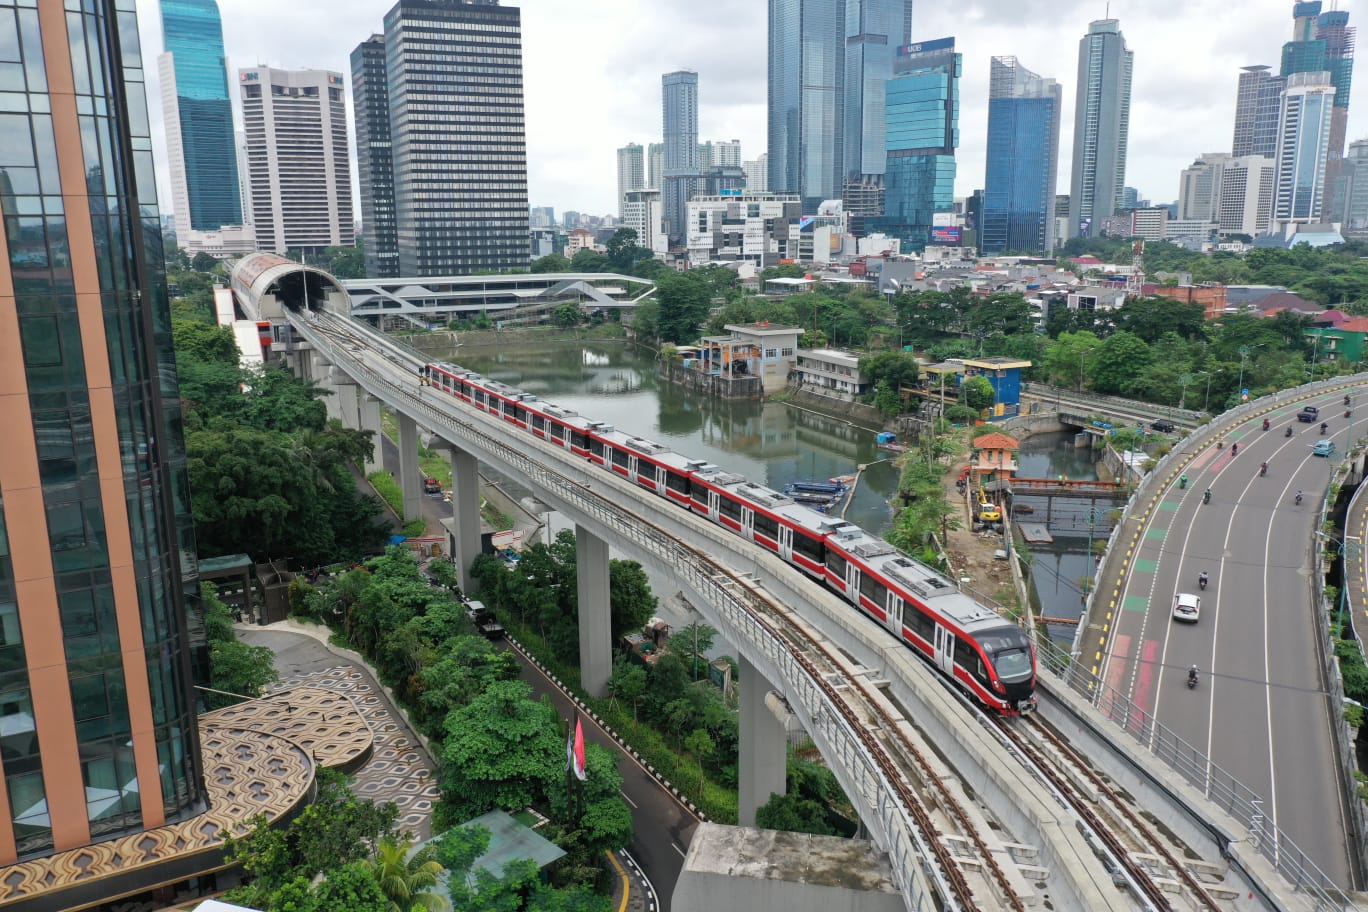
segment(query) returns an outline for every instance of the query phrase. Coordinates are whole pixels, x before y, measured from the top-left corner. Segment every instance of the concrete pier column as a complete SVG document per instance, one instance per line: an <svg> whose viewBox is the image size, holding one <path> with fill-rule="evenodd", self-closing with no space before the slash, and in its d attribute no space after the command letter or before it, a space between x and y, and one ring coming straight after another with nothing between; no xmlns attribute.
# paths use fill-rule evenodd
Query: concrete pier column
<svg viewBox="0 0 1368 912"><path fill-rule="evenodd" d="M481 553L481 483L478 471L478 460L473 454L460 449L448 442L442 441L452 468L451 498L453 515L448 527L448 551L457 568L462 591L468 593L475 587L470 571L473 559Z"/></svg>
<svg viewBox="0 0 1368 912"><path fill-rule="evenodd" d="M329 420L336 419L341 420L342 415L340 410L337 391L333 381L333 369L331 364L321 352L313 351L311 358L309 378L313 380L319 389Z"/></svg>
<svg viewBox="0 0 1368 912"><path fill-rule="evenodd" d="M397 415L399 430L399 475L398 479L403 495L403 518L405 522L422 519L422 474L419 462L419 437L416 421L400 411Z"/></svg>
<svg viewBox="0 0 1368 912"><path fill-rule="evenodd" d="M584 527L577 524L575 532L576 538L579 641L581 681L585 691L596 698L607 694L607 684L612 668L609 556L608 543Z"/></svg>
<svg viewBox="0 0 1368 912"><path fill-rule="evenodd" d="M352 378L343 371L334 366L330 372L341 421L344 427L354 430L360 429L359 410L357 395L359 390Z"/></svg>
<svg viewBox="0 0 1368 912"><path fill-rule="evenodd" d="M367 475L373 472L383 470L382 437L383 432L382 428L379 399L369 394L362 393L358 405L359 430L372 432L372 454L365 464L364 470Z"/></svg>
<svg viewBox="0 0 1368 912"><path fill-rule="evenodd" d="M771 689L770 684L741 652L738 663L740 698L739 719L738 822L740 826L755 826L756 810L770 799L771 794L784 794L786 790L786 761L787 749L785 729L765 700Z"/></svg>

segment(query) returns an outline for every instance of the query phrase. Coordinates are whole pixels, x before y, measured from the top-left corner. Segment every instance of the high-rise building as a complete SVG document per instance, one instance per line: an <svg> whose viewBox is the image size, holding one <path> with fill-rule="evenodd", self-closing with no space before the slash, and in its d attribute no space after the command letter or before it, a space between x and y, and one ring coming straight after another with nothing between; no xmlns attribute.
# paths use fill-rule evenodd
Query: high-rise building
<svg viewBox="0 0 1368 912"><path fill-rule="evenodd" d="M653 189L639 189L628 191L624 196L622 221L623 227L632 229L637 233L636 244L649 250L656 251L659 242L662 217L660 206L660 191Z"/></svg>
<svg viewBox="0 0 1368 912"><path fill-rule="evenodd" d="M1054 79L1042 77L1022 66L1015 57L993 57L991 61L987 153L981 220L978 224L978 246L984 253L997 254L1013 250L1048 254L1054 247L1054 211L1062 101L1062 89Z"/></svg>
<svg viewBox="0 0 1368 912"><path fill-rule="evenodd" d="M844 47L843 99L843 178L868 186L873 183L859 180L865 176L883 175L886 163L885 134L885 85L893 75L893 65L897 49L910 43L913 0L846 0Z"/></svg>
<svg viewBox="0 0 1368 912"><path fill-rule="evenodd" d="M391 153L389 97L386 75L384 35L375 34L352 50L350 59L362 227L365 238L365 263L367 276L373 278L400 277L392 158Z"/></svg>
<svg viewBox="0 0 1368 912"><path fill-rule="evenodd" d="M35 859L183 820L206 809L191 670L187 593L194 591L196 559L163 260L163 249L136 19L128 2L90 0L76 5L7 3L0 9L11 39L0 56L26 78L16 95L25 102L0 117L0 177L5 193L0 239L0 399L4 405L6 442L0 461L0 643L5 655L1 691L4 802L9 822L0 826L0 865ZM218 194L191 196L217 217L237 208L232 123L220 141L226 172L216 175ZM185 12L205 12L212 4L164 3L177 66L189 66L181 51ZM203 137L204 122L182 116L188 153ZM83 878L64 874L25 882L59 889ZM205 83L223 82L222 57L205 72ZM131 867L143 862L140 850L121 860ZM92 860L76 857L67 866L83 868ZM107 896L96 889L77 905ZM181 93L193 83L180 69ZM43 908L74 908L57 899Z"/></svg>
<svg viewBox="0 0 1368 912"><path fill-rule="evenodd" d="M645 159L643 147L637 143L631 143L617 150L618 215L625 219L625 205L627 193L645 188Z"/></svg>
<svg viewBox="0 0 1368 912"><path fill-rule="evenodd" d="M728 141L716 141L712 143L713 153L712 165L719 167L742 167L742 155L741 144L739 140L732 140Z"/></svg>
<svg viewBox="0 0 1368 912"><path fill-rule="evenodd" d="M250 189L251 213L258 249L280 253L293 249L319 250L328 246L351 246L355 241L346 122L344 80L340 73L321 70L287 70L259 67L239 70L239 86L248 157L247 183Z"/></svg>
<svg viewBox="0 0 1368 912"><path fill-rule="evenodd" d="M882 230L904 242L904 249L922 250L927 243L938 213L954 213L955 150L958 145L958 84L962 67L962 56L954 51L954 38L945 38L901 48L894 64L894 77L886 84L886 166L884 216L875 220Z"/></svg>
<svg viewBox="0 0 1368 912"><path fill-rule="evenodd" d="M698 142L698 78L695 72L683 70L665 74L662 78L663 171L662 203L665 231L671 245L682 245L687 204L701 175Z"/></svg>
<svg viewBox="0 0 1368 912"><path fill-rule="evenodd" d="M1267 231L1271 214L1275 177L1275 161L1265 156L1243 156L1229 159L1221 168L1219 191L1219 202L1216 221L1222 234L1243 234L1252 238Z"/></svg>
<svg viewBox="0 0 1368 912"><path fill-rule="evenodd" d="M1224 169L1234 157L1226 153L1208 153L1203 155L1181 173L1177 219L1207 222L1217 222L1222 198L1222 185Z"/></svg>
<svg viewBox="0 0 1368 912"><path fill-rule="evenodd" d="M1282 90L1286 81L1282 77L1272 73L1268 65L1243 66L1238 85L1232 155L1238 157L1253 155L1271 157L1275 154L1277 130Z"/></svg>
<svg viewBox="0 0 1368 912"><path fill-rule="evenodd" d="M1346 239L1359 240L1368 239L1368 139L1350 143L1344 160L1346 185L1344 192L1345 203L1341 217L1341 233Z"/></svg>
<svg viewBox="0 0 1368 912"><path fill-rule="evenodd" d="M526 266L528 254L528 221L520 9L498 5L498 0L400 0L385 16L383 33L385 106L388 112L398 271L403 276L446 276ZM374 182L372 197L384 195L384 167L360 174L361 183ZM357 62L365 68L368 56L364 44L352 54L353 84L358 82Z"/></svg>
<svg viewBox="0 0 1368 912"><path fill-rule="evenodd" d="M1080 40L1071 182L1070 236L1097 236L1100 230L1099 219L1111 216L1121 205L1125 177L1133 62L1133 52L1128 50L1117 19L1091 21L1087 34Z"/></svg>
<svg viewBox="0 0 1368 912"><path fill-rule="evenodd" d="M799 193L805 212L814 213L822 201L840 197L844 159L843 139L846 12L848 0L768 0L768 119L769 189L777 193Z"/></svg>
<svg viewBox="0 0 1368 912"><path fill-rule="evenodd" d="M1270 230L1279 230L1288 222L1316 223L1321 220L1323 212L1325 181L1336 90L1328 72L1296 72L1288 77L1280 114L1273 209L1270 220Z"/></svg>
<svg viewBox="0 0 1368 912"><path fill-rule="evenodd" d="M1280 74L1285 78L1297 73L1328 72L1336 91L1328 151L1329 157L1335 159L1343 156L1354 58L1355 28L1348 26L1349 12L1340 10L1322 11L1322 3L1317 0L1310 2L1296 2L1293 9L1294 27L1292 40L1283 45Z"/></svg>
<svg viewBox="0 0 1368 912"><path fill-rule="evenodd" d="M1126 186L1122 188L1122 198L1121 209L1125 210L1129 210L1141 207L1139 192L1136 188Z"/></svg>
<svg viewBox="0 0 1368 912"><path fill-rule="evenodd" d="M646 165L647 169L646 188L651 189L661 190L663 186L664 160L664 143L649 143L646 148Z"/></svg>
<svg viewBox="0 0 1368 912"><path fill-rule="evenodd" d="M768 153L762 153L754 160L743 162L742 166L746 176L746 183L747 189L753 192L764 191L768 185Z"/></svg>
<svg viewBox="0 0 1368 912"><path fill-rule="evenodd" d="M161 0L160 6L165 52L158 59L173 208L179 242L184 246L191 231L218 231L222 226L243 224L231 105L220 17L215 0Z"/></svg>
<svg viewBox="0 0 1368 912"><path fill-rule="evenodd" d="M713 166L714 162L714 153L712 141L698 143L698 155L697 160L699 168L709 168Z"/></svg>

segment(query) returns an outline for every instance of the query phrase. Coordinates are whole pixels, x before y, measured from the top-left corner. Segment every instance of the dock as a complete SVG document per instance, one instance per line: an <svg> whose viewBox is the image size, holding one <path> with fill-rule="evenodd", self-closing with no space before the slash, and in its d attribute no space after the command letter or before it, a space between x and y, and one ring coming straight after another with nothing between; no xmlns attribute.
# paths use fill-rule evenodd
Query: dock
<svg viewBox="0 0 1368 912"><path fill-rule="evenodd" d="M1053 543L1054 539L1045 524L1037 523L1018 523L1017 527L1026 541L1031 544L1046 544Z"/></svg>

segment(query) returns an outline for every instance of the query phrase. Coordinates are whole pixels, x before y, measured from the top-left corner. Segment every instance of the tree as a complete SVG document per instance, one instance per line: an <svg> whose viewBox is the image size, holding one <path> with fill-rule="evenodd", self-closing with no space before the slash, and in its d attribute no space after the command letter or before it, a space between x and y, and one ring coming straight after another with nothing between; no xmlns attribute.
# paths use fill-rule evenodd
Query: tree
<svg viewBox="0 0 1368 912"><path fill-rule="evenodd" d="M172 320L174 346L178 357L206 363L215 363L235 366L239 363L240 353L231 327L215 325L195 320Z"/></svg>
<svg viewBox="0 0 1368 912"><path fill-rule="evenodd" d="M379 841L371 858L362 862L389 901L389 912L418 912L423 909L432 912L444 912L451 907L446 899L433 891L440 883L444 868L436 857L437 849L429 844L410 855L413 839L407 833L404 837L386 836Z"/></svg>
<svg viewBox="0 0 1368 912"><path fill-rule="evenodd" d="M345 909L349 912L393 912L394 907L372 874L359 863L352 863L330 871L322 882L311 889L310 898L311 904L304 908L305 912L332 912ZM277 903L270 903L270 908L285 911L285 907Z"/></svg>
<svg viewBox="0 0 1368 912"><path fill-rule="evenodd" d="M914 386L919 376L919 367L914 356L901 352L885 352L859 358L858 369L862 378L875 385L881 382L886 382L895 395L900 388Z"/></svg>
<svg viewBox="0 0 1368 912"><path fill-rule="evenodd" d="M646 691L647 677L644 669L623 656L619 656L614 665L614 669L607 682L610 693L614 699L621 699L630 703L632 707L634 721L636 720L639 701Z"/></svg>
<svg viewBox="0 0 1368 912"><path fill-rule="evenodd" d="M254 698L261 696L266 687L278 681L279 677L273 666L273 654L269 647L261 646L252 646L234 639L228 641L212 642L210 646L210 686L213 690ZM240 702L235 698L216 693L205 693L206 708L214 709Z"/></svg>
<svg viewBox="0 0 1368 912"><path fill-rule="evenodd" d="M203 251L195 254L191 261L191 268L196 272L205 273L214 271L218 265L218 260Z"/></svg>
<svg viewBox="0 0 1368 912"><path fill-rule="evenodd" d="M576 803L566 788L564 774L560 775L556 783L548 785L548 802L552 819L568 828L578 830L585 849L592 854L616 850L632 843L633 827L630 810L621 795L623 780L617 768L617 755L599 745L588 743L586 747L586 779L572 786L580 791L584 812L576 819Z"/></svg>
<svg viewBox="0 0 1368 912"><path fill-rule="evenodd" d="M981 375L965 378L961 384L961 391L965 404L970 408L980 412L986 409L992 408L996 401L996 394L990 381Z"/></svg>
<svg viewBox="0 0 1368 912"><path fill-rule="evenodd" d="M567 302L559 306L553 311L552 320L558 327L569 328L579 325L583 318L583 313L577 304Z"/></svg>
<svg viewBox="0 0 1368 912"><path fill-rule="evenodd" d="M768 801L756 810L756 826L767 829L832 836L839 834L827 821L825 808L822 804L809 798L790 793L782 794L771 794Z"/></svg>
<svg viewBox="0 0 1368 912"><path fill-rule="evenodd" d="M569 271L580 273L594 273L607 271L608 265L608 259L606 255L590 248L580 248L569 261Z"/></svg>
<svg viewBox="0 0 1368 912"><path fill-rule="evenodd" d="M884 417L889 418L896 416L901 410L901 401L898 395L886 380L880 380L875 389L874 405Z"/></svg>
<svg viewBox="0 0 1368 912"><path fill-rule="evenodd" d="M1109 336L1095 354L1091 374L1094 390L1106 394L1121 394L1129 381L1149 365L1151 356L1149 346L1140 338L1129 331L1121 330Z"/></svg>
<svg viewBox="0 0 1368 912"><path fill-rule="evenodd" d="M715 749L715 744L706 729L696 729L685 739L684 747L697 760L699 771L699 784L702 789L704 782L704 764L713 757Z"/></svg>
<svg viewBox="0 0 1368 912"><path fill-rule="evenodd" d="M570 271L570 261L562 255L557 253L552 253L532 261L529 267L530 272L534 274L566 272Z"/></svg>
<svg viewBox="0 0 1368 912"><path fill-rule="evenodd" d="M612 641L616 642L624 634L641 629L655 613L658 607L658 600L651 589L649 579L640 563L634 560L612 559L609 564L610 584L611 630Z"/></svg>
<svg viewBox="0 0 1368 912"><path fill-rule="evenodd" d="M364 241L359 240L354 247L332 246L325 248L323 255L327 264L327 271L338 279L360 279L366 277Z"/></svg>
<svg viewBox="0 0 1368 912"><path fill-rule="evenodd" d="M691 678L697 680L699 676L699 666L707 667L706 653L713 647L718 630L705 623L695 622L680 628L673 633L669 642L669 650L687 662L692 668Z"/></svg>
<svg viewBox="0 0 1368 912"><path fill-rule="evenodd" d="M686 272L674 272L660 275L656 281L658 308L656 332L659 339L680 344L691 342L697 337L699 328L707 317L712 297L712 286L704 270L691 270Z"/></svg>

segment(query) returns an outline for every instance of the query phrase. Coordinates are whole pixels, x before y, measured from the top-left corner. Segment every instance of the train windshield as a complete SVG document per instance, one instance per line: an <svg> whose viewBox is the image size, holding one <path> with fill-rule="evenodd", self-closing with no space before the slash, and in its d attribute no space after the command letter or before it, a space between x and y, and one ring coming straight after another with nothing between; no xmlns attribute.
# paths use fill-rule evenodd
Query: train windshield
<svg viewBox="0 0 1368 912"><path fill-rule="evenodd" d="M1029 678L1032 673L1032 658L1029 643L1024 633L1016 627L1001 627L982 632L976 637L992 660L993 665L999 679L1006 682Z"/></svg>

